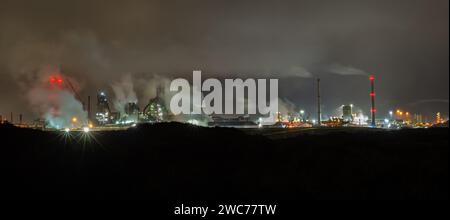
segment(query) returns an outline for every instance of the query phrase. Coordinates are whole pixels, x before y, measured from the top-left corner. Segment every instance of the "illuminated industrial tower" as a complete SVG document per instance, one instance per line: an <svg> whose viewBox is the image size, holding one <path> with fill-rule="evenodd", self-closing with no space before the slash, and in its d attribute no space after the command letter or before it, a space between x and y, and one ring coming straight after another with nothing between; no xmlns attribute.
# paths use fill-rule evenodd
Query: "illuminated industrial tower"
<svg viewBox="0 0 450 220"><path fill-rule="evenodd" d="M371 99L371 125L372 127L376 127L376 113L377 111L375 105L375 87L374 82L375 84L375 78L372 74L369 78L371 83L371 94L370 92Z"/></svg>

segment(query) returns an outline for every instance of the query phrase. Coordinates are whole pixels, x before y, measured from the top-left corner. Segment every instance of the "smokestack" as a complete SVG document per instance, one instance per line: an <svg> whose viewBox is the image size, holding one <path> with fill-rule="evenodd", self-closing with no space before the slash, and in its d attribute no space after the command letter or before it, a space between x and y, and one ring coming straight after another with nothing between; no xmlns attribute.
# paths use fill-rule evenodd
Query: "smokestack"
<svg viewBox="0 0 450 220"><path fill-rule="evenodd" d="M91 121L91 98L89 95L88 98L87 108L88 116L88 121Z"/></svg>
<svg viewBox="0 0 450 220"><path fill-rule="evenodd" d="M318 126L321 126L321 103L320 86L320 78L318 78L317 81L317 106L318 104L317 108L318 112L317 118Z"/></svg>
<svg viewBox="0 0 450 220"><path fill-rule="evenodd" d="M372 74L369 79L370 79L371 83L371 94L370 92L371 100L371 125L372 127L376 127L376 110L377 112L375 105L375 84L374 86L375 80L375 78Z"/></svg>
<svg viewBox="0 0 450 220"><path fill-rule="evenodd" d="M156 93L156 97L161 98L163 93L163 87L160 85L158 85Z"/></svg>
<svg viewBox="0 0 450 220"><path fill-rule="evenodd" d="M10 123L13 124L13 112L10 112Z"/></svg>
<svg viewBox="0 0 450 220"><path fill-rule="evenodd" d="M19 114L19 124L22 124L22 118L23 120L22 114Z"/></svg>

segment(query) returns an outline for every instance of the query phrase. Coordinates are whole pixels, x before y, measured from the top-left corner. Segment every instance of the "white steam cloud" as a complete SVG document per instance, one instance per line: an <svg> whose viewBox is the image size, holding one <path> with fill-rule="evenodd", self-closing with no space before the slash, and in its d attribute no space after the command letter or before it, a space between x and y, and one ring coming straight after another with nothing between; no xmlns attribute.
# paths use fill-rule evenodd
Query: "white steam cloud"
<svg viewBox="0 0 450 220"><path fill-rule="evenodd" d="M346 76L352 76L356 75L363 76L367 76L370 75L366 72L360 69L350 66L346 66L339 64L332 64L328 69L331 73Z"/></svg>
<svg viewBox="0 0 450 220"><path fill-rule="evenodd" d="M288 74L288 76L291 76L305 78L310 78L314 75L305 68L301 66L293 66L289 69Z"/></svg>
<svg viewBox="0 0 450 220"><path fill-rule="evenodd" d="M47 126L58 129L65 128L77 128L84 126L88 123L87 112L83 110L83 106L81 102L75 98L74 91L69 88L67 80L71 80L69 78L59 73L59 71L51 70L47 68L47 69L40 71L38 80L29 86L27 97L34 112L38 114L46 120ZM50 81L51 77L54 77L62 81ZM74 117L76 121L73 121Z"/></svg>
<svg viewBox="0 0 450 220"><path fill-rule="evenodd" d="M115 109L121 113L122 115L125 111L125 107L127 103L138 103L138 99L135 91L134 88L133 80L131 74L127 74L122 77L120 81L113 83L111 86L115 96L115 100L113 102Z"/></svg>

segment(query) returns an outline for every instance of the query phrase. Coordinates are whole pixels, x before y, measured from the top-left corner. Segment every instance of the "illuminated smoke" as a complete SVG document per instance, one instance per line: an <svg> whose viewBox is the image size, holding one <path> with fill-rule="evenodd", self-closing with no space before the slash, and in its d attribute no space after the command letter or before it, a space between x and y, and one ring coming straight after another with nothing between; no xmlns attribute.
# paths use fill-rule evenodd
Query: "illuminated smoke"
<svg viewBox="0 0 450 220"><path fill-rule="evenodd" d="M169 78L154 74L146 74L145 76L141 75L137 76L134 76L135 88L141 98L141 108L145 107L149 102L151 100L158 96L164 103L164 107L169 110L170 117L168 117L168 120L176 122L187 123L185 122L191 123L202 126L206 126L210 120L206 115L187 115L183 114L177 115L170 115L170 103L171 99L176 92L171 92L170 87L171 79ZM160 92L158 95L158 88L160 88ZM191 96L191 105L193 104Z"/></svg>
<svg viewBox="0 0 450 220"><path fill-rule="evenodd" d="M338 64L334 64L329 67L329 70L331 73L345 76L349 76L353 75L353 76L357 75L362 76L368 76L369 74L363 70L356 68L352 66L345 66Z"/></svg>
<svg viewBox="0 0 450 220"><path fill-rule="evenodd" d="M138 103L138 99L135 91L134 88L133 80L131 74L127 74L122 77L120 81L113 83L111 86L115 96L113 103L116 110L123 114L125 113L125 108L126 104L131 103Z"/></svg>
<svg viewBox="0 0 450 220"><path fill-rule="evenodd" d="M291 76L305 78L309 78L313 77L313 74L305 68L301 66L299 66L295 65L297 66L292 66L287 73L283 74L286 76Z"/></svg>
<svg viewBox="0 0 450 220"><path fill-rule="evenodd" d="M48 123L50 127L57 128L57 129L64 128L76 127L78 128L84 126L88 123L87 116L87 112L84 111L82 105L79 101L75 99L73 95L67 91L60 91L55 94L59 100L55 105L50 107L50 111L46 111L45 118Z"/></svg>
<svg viewBox="0 0 450 220"><path fill-rule="evenodd" d="M88 124L87 113L83 110L83 106L81 102L75 98L74 91L72 89L78 88L78 86L73 86L72 82L68 82L69 78L63 75L56 69L52 69L46 68L40 72L38 81L31 85L27 95L32 108L34 112L39 114L45 120L49 127L58 129L75 127L78 128Z"/></svg>
<svg viewBox="0 0 450 220"><path fill-rule="evenodd" d="M161 88L161 94L159 94L166 104L165 108L169 109L170 100L173 95L170 91L170 87L171 79L157 75L152 74L145 77L136 77L136 90L138 91L142 101L141 105L142 104L147 105L148 101L154 98L158 95L157 92L158 88Z"/></svg>
<svg viewBox="0 0 450 220"><path fill-rule="evenodd" d="M296 112L299 110L297 106L292 102L285 98L283 99L279 99L278 103L279 105L279 111L280 113L285 115L289 113Z"/></svg>

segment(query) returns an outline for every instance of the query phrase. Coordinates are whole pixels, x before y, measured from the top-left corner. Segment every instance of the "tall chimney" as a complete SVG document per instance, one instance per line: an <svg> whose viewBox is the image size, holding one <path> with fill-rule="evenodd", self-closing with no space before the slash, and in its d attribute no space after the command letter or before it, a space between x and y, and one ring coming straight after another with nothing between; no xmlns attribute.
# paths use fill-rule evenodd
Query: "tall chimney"
<svg viewBox="0 0 450 220"><path fill-rule="evenodd" d="M22 114L19 114L19 124L22 124L22 120L23 118Z"/></svg>
<svg viewBox="0 0 450 220"><path fill-rule="evenodd" d="M13 124L13 112L10 112L10 123Z"/></svg>
<svg viewBox="0 0 450 220"><path fill-rule="evenodd" d="M374 82L375 84L375 78L372 74L369 78L371 83L371 91L370 95L371 99L371 125L372 127L376 127L376 113L377 111L375 105L375 87Z"/></svg>
<svg viewBox="0 0 450 220"><path fill-rule="evenodd" d="M320 86L320 78L318 78L317 81L317 108L318 112L316 113L318 113L317 118L318 126L321 126L321 103Z"/></svg>
<svg viewBox="0 0 450 220"><path fill-rule="evenodd" d="M88 119L89 123L91 120L91 98L92 97L88 96L88 100L87 103L88 101L87 105Z"/></svg>

